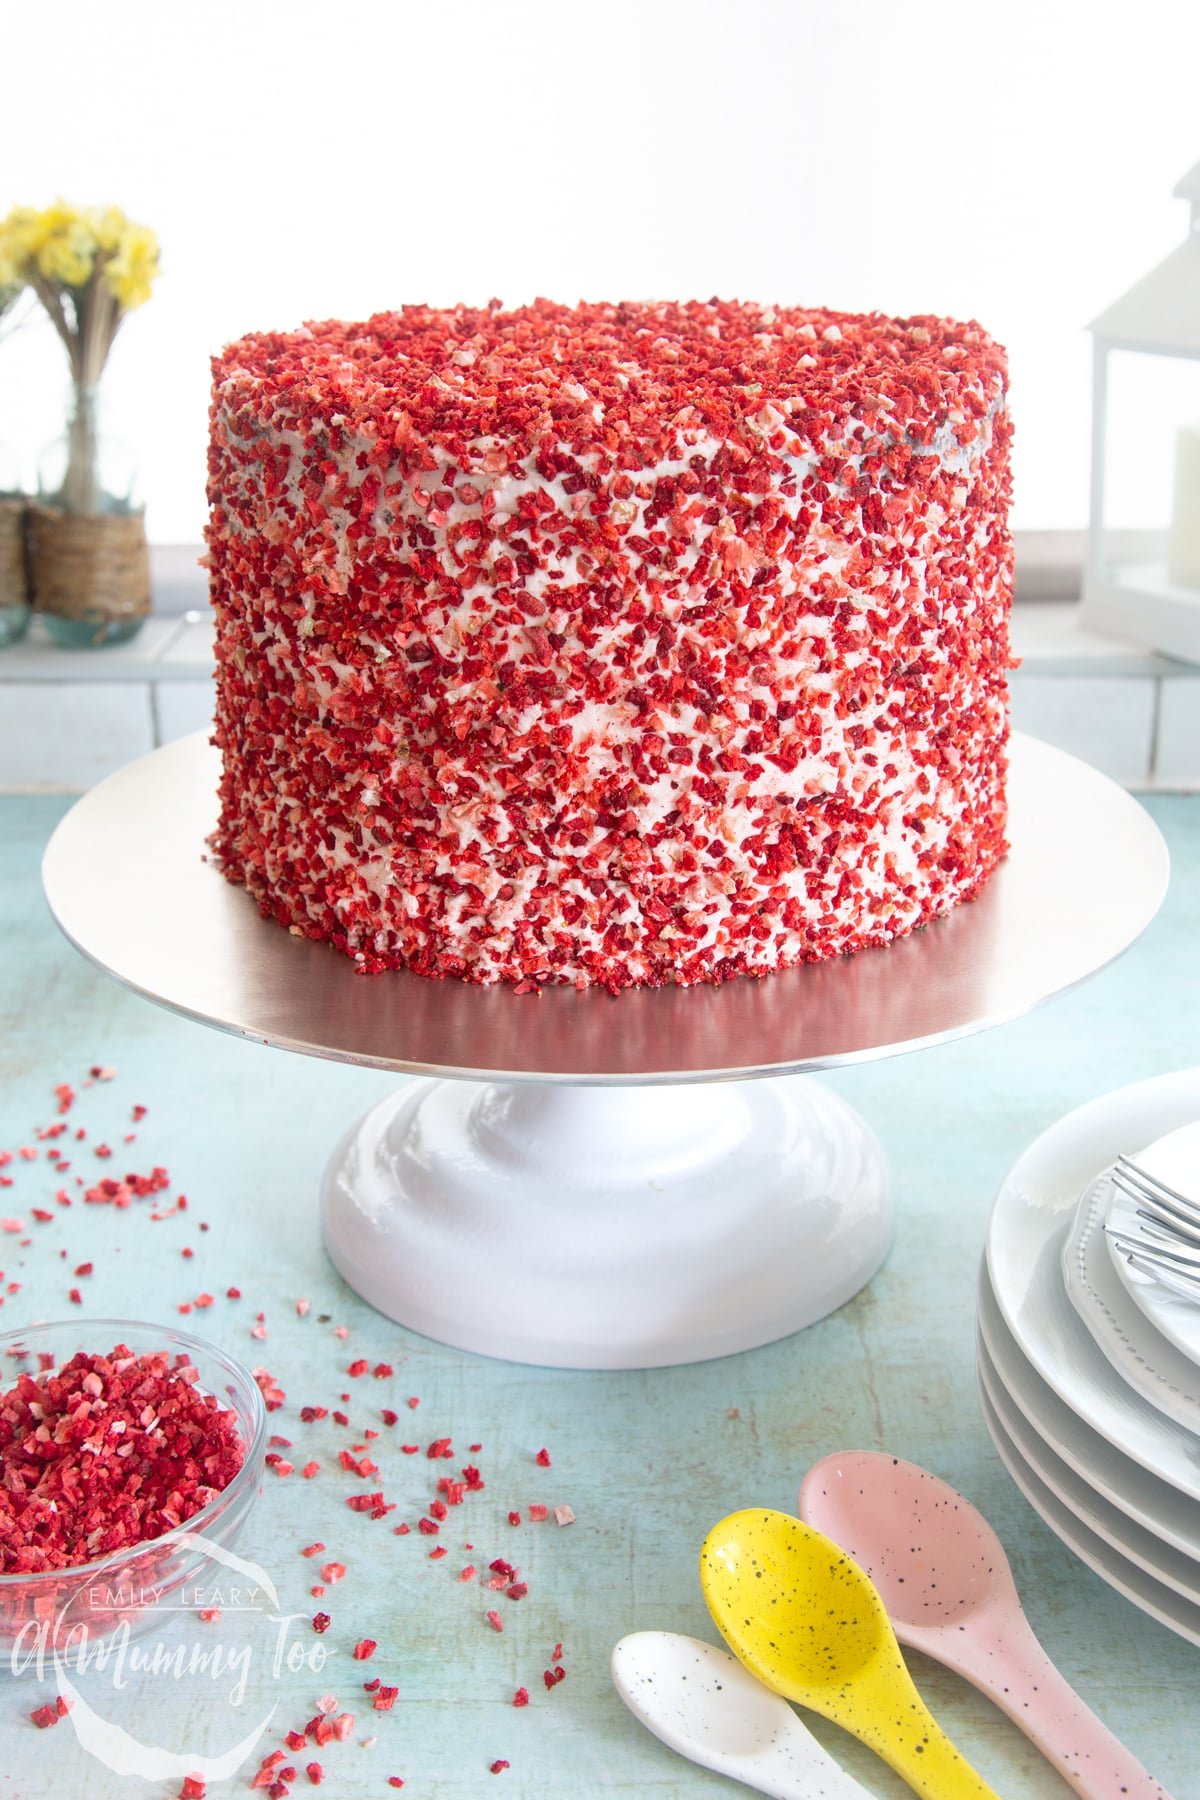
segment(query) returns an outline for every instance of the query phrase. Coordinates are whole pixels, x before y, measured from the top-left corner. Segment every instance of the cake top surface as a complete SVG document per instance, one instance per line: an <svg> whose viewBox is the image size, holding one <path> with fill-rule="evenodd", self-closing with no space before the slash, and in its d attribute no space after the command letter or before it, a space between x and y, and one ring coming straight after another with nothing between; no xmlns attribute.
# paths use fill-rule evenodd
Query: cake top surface
<svg viewBox="0 0 1200 1800"><path fill-rule="evenodd" d="M213 360L217 400L258 413L381 430L399 446L411 439L453 450L483 440L536 444L547 438L661 445L674 427L728 438L781 425L814 441L838 421L927 441L946 424L965 424L970 435L1004 389L1005 353L978 325L925 315L903 318L721 301L563 305L540 300L518 310L409 307L355 324L326 320L288 332L248 334Z"/></svg>

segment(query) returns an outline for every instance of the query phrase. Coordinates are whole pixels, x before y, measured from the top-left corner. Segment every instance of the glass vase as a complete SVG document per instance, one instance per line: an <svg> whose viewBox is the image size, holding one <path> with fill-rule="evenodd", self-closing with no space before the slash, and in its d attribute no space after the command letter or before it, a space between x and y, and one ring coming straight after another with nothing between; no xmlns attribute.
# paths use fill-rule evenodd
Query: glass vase
<svg viewBox="0 0 1200 1800"><path fill-rule="evenodd" d="M94 385L75 384L70 393L66 431L44 452L38 466L38 503L30 509L31 565L36 606L51 637L66 648L91 648L127 641L139 631L150 609L149 565L136 465L132 452L103 429L99 391Z"/></svg>

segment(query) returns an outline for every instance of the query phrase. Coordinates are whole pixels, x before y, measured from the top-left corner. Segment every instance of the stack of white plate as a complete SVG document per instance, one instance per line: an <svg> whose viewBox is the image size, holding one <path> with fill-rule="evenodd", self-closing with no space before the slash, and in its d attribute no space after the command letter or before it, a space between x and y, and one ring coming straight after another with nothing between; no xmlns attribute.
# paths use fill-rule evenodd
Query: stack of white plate
<svg viewBox="0 0 1200 1800"><path fill-rule="evenodd" d="M1067 1116L1036 1141L1009 1172L994 1206L980 1278L977 1351L981 1400L989 1432L1012 1478L1051 1529L1112 1586L1182 1636L1200 1645L1200 1304L1179 1299L1128 1268L1103 1233L1105 1220L1121 1204L1107 1173L1121 1152L1153 1169L1160 1141L1200 1121L1200 1068L1143 1082L1103 1097ZM1200 1180L1200 1135L1188 1134Z"/></svg>

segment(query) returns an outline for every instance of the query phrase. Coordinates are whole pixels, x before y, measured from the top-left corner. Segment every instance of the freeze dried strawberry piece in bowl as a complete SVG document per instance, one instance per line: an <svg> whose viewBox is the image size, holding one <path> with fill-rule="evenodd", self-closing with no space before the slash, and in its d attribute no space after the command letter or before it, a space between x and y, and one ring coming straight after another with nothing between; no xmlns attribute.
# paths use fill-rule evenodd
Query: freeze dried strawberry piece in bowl
<svg viewBox="0 0 1200 1800"><path fill-rule="evenodd" d="M14 1377L0 1396L0 1640L16 1640L34 1624L57 1634L83 1626L92 1640L123 1624L134 1634L154 1623L155 1609L205 1567L208 1545L230 1547L261 1485L267 1412L255 1376L216 1346L167 1326L120 1320L43 1324L0 1336L0 1348Z"/></svg>

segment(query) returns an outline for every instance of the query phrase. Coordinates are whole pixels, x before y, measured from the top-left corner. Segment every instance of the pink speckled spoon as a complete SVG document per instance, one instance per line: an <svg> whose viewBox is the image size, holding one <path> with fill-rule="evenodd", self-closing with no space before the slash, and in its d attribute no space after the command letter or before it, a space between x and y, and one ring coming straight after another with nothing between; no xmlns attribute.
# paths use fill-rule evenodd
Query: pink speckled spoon
<svg viewBox="0 0 1200 1800"><path fill-rule="evenodd" d="M880 1593L898 1639L964 1676L1005 1711L1085 1800L1171 1800L1164 1790L1091 1712L1047 1657L1025 1618L1002 1544L978 1510L941 1479L914 1465L882 1453L854 1451L827 1456L810 1470L801 1487L797 1510L804 1521L830 1537L866 1571Z"/></svg>

